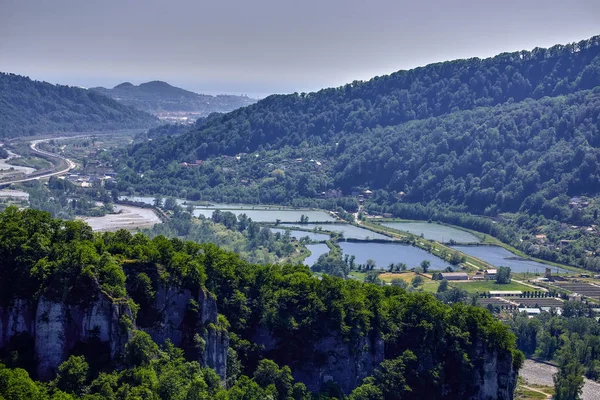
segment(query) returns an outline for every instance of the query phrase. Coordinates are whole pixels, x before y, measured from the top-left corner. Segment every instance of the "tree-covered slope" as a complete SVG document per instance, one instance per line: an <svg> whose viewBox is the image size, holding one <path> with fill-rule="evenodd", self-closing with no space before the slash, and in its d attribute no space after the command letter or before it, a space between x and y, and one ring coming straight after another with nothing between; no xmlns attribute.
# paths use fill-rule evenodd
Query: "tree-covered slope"
<svg viewBox="0 0 600 400"><path fill-rule="evenodd" d="M157 120L152 116L146 113L121 104L98 93L80 88L52 84L32 80L26 77L12 74L0 73L0 137L12 137L51 132L88 131L149 127L157 124Z"/></svg>
<svg viewBox="0 0 600 400"><path fill-rule="evenodd" d="M150 113L167 112L194 112L202 116L206 116L214 112L228 112L254 103L256 101L246 96L226 95L219 95L215 96L199 94L176 87L161 81L152 81L136 86L127 82L118 85L111 89L100 87L93 88L92 90L113 98L119 102Z"/></svg>
<svg viewBox="0 0 600 400"><path fill-rule="evenodd" d="M267 398L270 391L276 399L309 399L308 390L339 398L357 388L354 399L483 399L489 397L510 400L523 355L515 350L515 336L486 310L461 304L444 305L428 294L409 293L397 287L383 287L326 276L317 279L304 265L253 265L211 244L200 244L157 236L153 239L124 231L96 234L83 222L54 220L45 212L9 208L0 214L0 396L7 399L44 398L129 399L201 399L205 398L240 399ZM56 369L57 377L47 385L32 382L22 368L36 371L36 364L47 363L53 354L66 363ZM226 361L220 359L225 387L219 386L219 376L203 367L209 365L215 346L226 353ZM215 335L228 335L230 340L214 341ZM113 338L129 340L120 348ZM42 393L31 398L28 391ZM375 393L370 397L361 397L365 392ZM14 394L22 389L25 394L19 397ZM152 339L162 343L160 350ZM60 391L69 393L55 398Z"/></svg>
<svg viewBox="0 0 600 400"><path fill-rule="evenodd" d="M129 165L167 186L185 182L185 187L199 190L210 196L209 187L225 182L231 186L235 180L225 176L219 177L217 156L258 151L261 158L240 162L236 179L260 183L260 201L289 203L299 197L311 197L329 190L340 190L347 195L358 189L385 189L393 200L401 191L405 201L424 202L435 200L476 213L524 210L543 213L548 217L559 217L567 207L568 195L595 194L600 186L599 152L600 74L600 36L576 44L504 54L486 60L474 59L440 63L316 93L271 97L243 109L199 121L189 133L136 145L130 151ZM183 172L165 168L170 160L187 161L213 158L215 166ZM291 166L285 162L296 157L323 160L323 167L295 172L300 166ZM270 172L285 164L285 179L270 179ZM228 165L221 170L236 171ZM154 166L161 166L160 170L150 171Z"/></svg>
<svg viewBox="0 0 600 400"><path fill-rule="evenodd" d="M600 35L576 44L502 54L492 58L449 61L375 78L366 82L355 82L339 88L325 89L315 93L271 96L253 105L219 117L208 119L172 149L195 153L200 158L215 155L257 150L259 146L266 148L279 148L285 145L299 146L303 141L313 144L332 141L347 133L365 133L368 128L397 125L403 122L437 116L457 111L545 97L564 95L600 85ZM163 156L171 158L183 155L175 151Z"/></svg>

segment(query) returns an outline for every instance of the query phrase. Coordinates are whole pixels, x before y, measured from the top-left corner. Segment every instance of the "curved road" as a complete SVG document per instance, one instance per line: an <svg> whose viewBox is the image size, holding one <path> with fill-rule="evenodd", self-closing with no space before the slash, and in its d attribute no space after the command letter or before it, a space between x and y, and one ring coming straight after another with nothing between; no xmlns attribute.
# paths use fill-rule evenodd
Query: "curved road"
<svg viewBox="0 0 600 400"><path fill-rule="evenodd" d="M9 184L18 183L41 179L64 174L75 168L76 164L71 160L67 158L54 153L46 152L48 151L41 150L36 147L39 143L46 142L52 140L62 139L64 137L60 137L56 138L52 138L32 140L29 146L32 152L40 154L49 157L55 158L63 161L67 163L67 167L58 171L53 171L41 174L33 177L29 177L25 178L12 180L8 181L0 182L0 186L11 185Z"/></svg>

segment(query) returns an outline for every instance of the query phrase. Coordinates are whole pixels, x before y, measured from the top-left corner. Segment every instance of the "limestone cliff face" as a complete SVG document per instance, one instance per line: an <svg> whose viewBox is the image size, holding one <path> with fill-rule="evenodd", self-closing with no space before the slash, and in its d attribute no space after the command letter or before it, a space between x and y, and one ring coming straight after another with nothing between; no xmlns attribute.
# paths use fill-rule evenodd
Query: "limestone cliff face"
<svg viewBox="0 0 600 400"><path fill-rule="evenodd" d="M133 315L126 302L120 303L114 301L98 290L90 302L83 305L72 305L62 302L55 302L43 296L36 300L14 299L9 306L0 307L0 348L7 346L12 338L22 333L33 339L37 364L37 378L44 380L52 379L55 375L58 367L69 355L75 346L91 342L105 344L113 361L123 351L130 336L130 332L123 324L122 317L126 317L133 322ZM203 292L194 297L187 291L168 290L160 289L156 295L154 307L160 312L158 322L150 327L137 327L150 334L156 343L163 343L168 339L178 346L190 351L201 364L214 368L222 378L226 378L228 339L227 332L218 329L216 303L213 297ZM197 310L190 310L190 300L196 306Z"/></svg>
<svg viewBox="0 0 600 400"><path fill-rule="evenodd" d="M337 384L343 393L348 394L355 388L360 385L363 379L371 375L377 367L384 359L384 340L379 336L372 338L363 338L350 342L344 340L339 333L330 332L330 334L317 340L311 347L306 349L304 362L292 365L292 374L295 379L304 383L310 391L317 392L329 382ZM267 353L276 354L281 345L265 327L257 331L254 340L265 347Z"/></svg>
<svg viewBox="0 0 600 400"><path fill-rule="evenodd" d="M163 344L168 338L175 346L183 348L190 357L190 355L202 364L214 369L222 379L226 379L227 353L229 345L227 332L218 329L217 324L218 315L216 302L213 296L202 290L197 296L193 296L190 291L172 288L168 289L160 288L155 295L154 306L157 316L151 325L139 327L149 334L156 343Z"/></svg>
<svg viewBox="0 0 600 400"><path fill-rule="evenodd" d="M30 301L22 299L15 299L8 307L0 307L0 348L4 347L9 341L13 337L20 333L30 333L34 331L35 315L35 310Z"/></svg>
<svg viewBox="0 0 600 400"><path fill-rule="evenodd" d="M323 385L330 381L336 383L344 394L350 394L354 388L360 385L363 379L372 374L376 368L384 359L384 341L379 337L374 340L363 338L353 343L347 343L337 334L333 334L316 342L312 349L313 354L317 355L317 359L294 369L293 374L294 378L305 383L308 389L312 391L318 391Z"/></svg>
<svg viewBox="0 0 600 400"><path fill-rule="evenodd" d="M480 342L477 346L477 353L480 357L476 364L479 368L481 372L478 377L474 377L476 386L480 390L470 399L475 400L513 400L514 391L517 380L517 371L514 370L512 356L510 352L504 352L492 351L484 346Z"/></svg>
<svg viewBox="0 0 600 400"><path fill-rule="evenodd" d="M36 302L28 300L16 299L7 307L0 307L0 347L7 345L12 337L21 334L26 334L34 340L37 369L37 376L41 379L51 379L55 374L59 365L66 359L70 351L78 344L98 340L109 344L112 359L122 350L129 337L128 331L120 326L120 319L124 314L132 318L131 312L127 306L114 303L104 293L98 292L87 306L71 305L61 302L54 302L43 296Z"/></svg>

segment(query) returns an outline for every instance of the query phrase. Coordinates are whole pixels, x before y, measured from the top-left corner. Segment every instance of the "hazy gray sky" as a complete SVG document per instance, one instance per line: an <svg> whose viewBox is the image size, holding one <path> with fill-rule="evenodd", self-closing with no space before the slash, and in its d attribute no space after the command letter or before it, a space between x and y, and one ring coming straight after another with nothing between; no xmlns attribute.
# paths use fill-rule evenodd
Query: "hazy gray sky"
<svg viewBox="0 0 600 400"><path fill-rule="evenodd" d="M600 0L369 0L169 0L0 0L0 71L12 72L55 83L85 86L113 86L124 81L135 83L158 79L198 92L211 93L246 93L252 95L309 91L444 60L477 56L486 57L502 52L543 47L585 39L600 33Z"/></svg>

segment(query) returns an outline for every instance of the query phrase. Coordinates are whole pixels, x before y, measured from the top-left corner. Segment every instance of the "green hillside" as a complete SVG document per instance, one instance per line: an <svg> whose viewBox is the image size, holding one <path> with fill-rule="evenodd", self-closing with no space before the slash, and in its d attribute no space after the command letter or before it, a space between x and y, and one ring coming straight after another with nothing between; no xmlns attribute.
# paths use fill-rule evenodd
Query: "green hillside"
<svg viewBox="0 0 600 400"><path fill-rule="evenodd" d="M546 216L554 216L552 201L566 207L565 195L589 194L600 185L599 153L600 137L598 125L600 110L600 36L576 44L504 54L486 60L474 59L444 62L315 93L272 96L253 105L222 116L214 116L199 122L188 134L137 145L131 149L129 165L146 173L154 166L167 164L171 161L186 161L255 152L263 153L260 163L280 164L286 157L269 159L271 152L326 161L325 172L287 169L288 180L271 184L266 193L278 191L278 186L285 184L285 198L278 200L262 193L261 200L279 202L301 197L312 197L326 190L338 190L347 195L359 189L382 189L393 194L403 193L407 202L426 202L436 200L477 213L526 210L535 212L547 210ZM178 177L170 182L172 188L181 180L188 188L205 189L201 177L206 172L200 169L196 181L186 173L177 173ZM252 169L243 178L258 179L260 173ZM161 170L153 179L174 176ZM300 182L301 173L308 173L307 182Z"/></svg>
<svg viewBox="0 0 600 400"><path fill-rule="evenodd" d="M0 73L0 137L7 137L28 136L42 133L57 132L77 132L151 127L157 124L157 119L146 113L121 104L109 98L95 92L79 88L52 84L32 80L26 77L13 74Z"/></svg>

